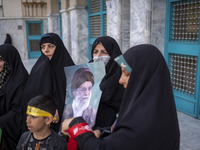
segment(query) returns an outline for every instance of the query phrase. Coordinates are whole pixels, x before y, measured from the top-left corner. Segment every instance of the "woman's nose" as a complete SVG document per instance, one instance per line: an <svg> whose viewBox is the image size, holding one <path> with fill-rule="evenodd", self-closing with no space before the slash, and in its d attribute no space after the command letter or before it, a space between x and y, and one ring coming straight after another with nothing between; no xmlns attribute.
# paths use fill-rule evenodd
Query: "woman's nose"
<svg viewBox="0 0 200 150"><path fill-rule="evenodd" d="M98 57L102 56L101 55L101 52L99 52L95 55Z"/></svg>
<svg viewBox="0 0 200 150"><path fill-rule="evenodd" d="M44 52L49 52L49 49L47 45L44 49Z"/></svg>
<svg viewBox="0 0 200 150"><path fill-rule="evenodd" d="M119 84L123 84L123 80L124 82L122 75L119 80Z"/></svg>

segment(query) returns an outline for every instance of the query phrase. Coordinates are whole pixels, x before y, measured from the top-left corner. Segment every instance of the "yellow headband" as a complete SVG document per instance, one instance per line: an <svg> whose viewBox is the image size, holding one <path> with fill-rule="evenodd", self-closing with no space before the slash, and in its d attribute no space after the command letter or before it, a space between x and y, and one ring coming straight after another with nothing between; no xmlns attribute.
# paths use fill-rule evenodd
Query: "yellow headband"
<svg viewBox="0 0 200 150"><path fill-rule="evenodd" d="M31 115L37 117L41 117L39 116L46 117L52 116L54 121L55 120L56 120L55 116L54 118L52 114L48 112L32 106L27 106L27 110L26 114Z"/></svg>

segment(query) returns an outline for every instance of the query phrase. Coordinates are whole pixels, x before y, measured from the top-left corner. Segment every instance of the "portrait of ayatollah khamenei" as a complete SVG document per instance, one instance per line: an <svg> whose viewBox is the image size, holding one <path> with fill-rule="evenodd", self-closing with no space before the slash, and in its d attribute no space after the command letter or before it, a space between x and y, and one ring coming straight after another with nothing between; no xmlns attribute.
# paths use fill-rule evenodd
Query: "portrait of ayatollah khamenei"
<svg viewBox="0 0 200 150"><path fill-rule="evenodd" d="M79 65L66 67L64 68L66 79L67 84L66 89L66 96L64 109L62 117L62 122L66 119L74 117L82 117L88 124L88 125L92 127L95 123L97 111L102 92L101 91L99 85L101 81L105 75L105 66L103 62L99 61L100 62L96 62Z"/></svg>

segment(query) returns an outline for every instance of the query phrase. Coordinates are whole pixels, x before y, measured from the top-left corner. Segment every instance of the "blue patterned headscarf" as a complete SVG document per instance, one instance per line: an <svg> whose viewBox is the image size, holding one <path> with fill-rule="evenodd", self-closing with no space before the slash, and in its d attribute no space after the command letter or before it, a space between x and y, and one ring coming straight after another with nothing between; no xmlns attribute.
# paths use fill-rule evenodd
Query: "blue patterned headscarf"
<svg viewBox="0 0 200 150"><path fill-rule="evenodd" d="M130 73L131 73L132 69L130 67L127 63L123 56L124 55L120 55L120 56L115 58L115 60L119 65L125 69Z"/></svg>

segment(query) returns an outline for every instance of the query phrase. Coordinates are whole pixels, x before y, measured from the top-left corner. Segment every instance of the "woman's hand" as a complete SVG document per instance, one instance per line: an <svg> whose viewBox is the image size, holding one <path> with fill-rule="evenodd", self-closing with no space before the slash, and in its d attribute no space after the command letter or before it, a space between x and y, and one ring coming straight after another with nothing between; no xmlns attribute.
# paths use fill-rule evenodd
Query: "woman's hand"
<svg viewBox="0 0 200 150"><path fill-rule="evenodd" d="M58 123L59 121L59 116L58 109L56 109L56 112L54 116L56 119L54 122L54 123Z"/></svg>
<svg viewBox="0 0 200 150"><path fill-rule="evenodd" d="M93 132L97 138L99 138L101 134L101 131L99 130L94 130Z"/></svg>
<svg viewBox="0 0 200 150"><path fill-rule="evenodd" d="M70 136L67 131L69 129L69 125L74 118L68 118L70 119L65 119L62 124L62 133L70 137Z"/></svg>

